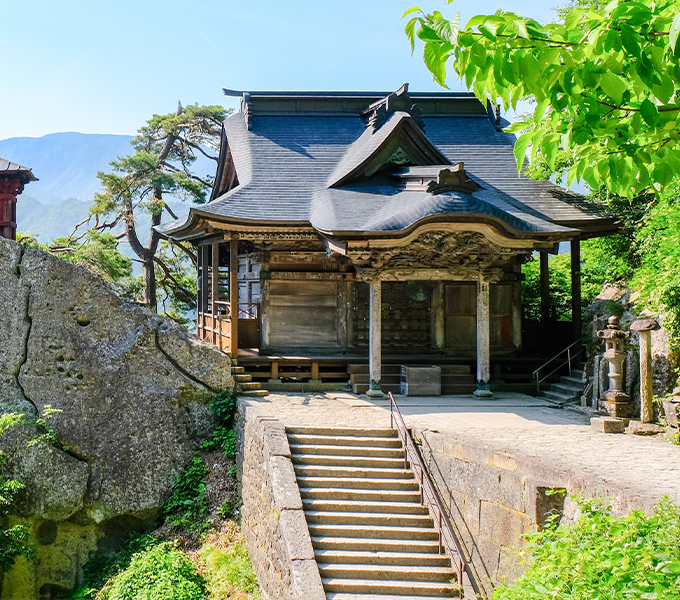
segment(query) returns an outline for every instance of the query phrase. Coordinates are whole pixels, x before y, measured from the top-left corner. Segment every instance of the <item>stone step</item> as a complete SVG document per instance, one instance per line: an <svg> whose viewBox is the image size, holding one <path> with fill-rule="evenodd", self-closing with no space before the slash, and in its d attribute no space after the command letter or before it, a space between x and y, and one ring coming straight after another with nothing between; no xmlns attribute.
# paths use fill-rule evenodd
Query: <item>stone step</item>
<svg viewBox="0 0 680 600"><path fill-rule="evenodd" d="M572 369L571 373L572 373L571 377L575 377L582 381L584 370L582 369Z"/></svg>
<svg viewBox="0 0 680 600"><path fill-rule="evenodd" d="M583 391L583 387L576 387L568 385L561 383L556 384L551 384L551 391L557 392L571 397L576 397L581 395Z"/></svg>
<svg viewBox="0 0 680 600"><path fill-rule="evenodd" d="M371 564L321 563L319 569L322 579L333 578L370 580L380 580L420 582L424 581L449 583L451 579L456 578L456 572L449 566L442 567L434 566L375 565Z"/></svg>
<svg viewBox="0 0 680 600"><path fill-rule="evenodd" d="M361 456L345 456L333 455L311 454L292 454L292 463L302 466L306 465L360 467L393 468L404 469L404 458Z"/></svg>
<svg viewBox="0 0 680 600"><path fill-rule="evenodd" d="M364 580L337 578L322 578L322 582L326 592L336 592L368 594L375 594L382 599L388 594L403 595L407 594L426 597L437 596L450 598L459 596L458 588L448 583L438 582L416 581Z"/></svg>
<svg viewBox="0 0 680 600"><path fill-rule="evenodd" d="M325 536L312 537L312 544L316 551L328 550L339 551L353 551L373 553L387 552L424 553L440 556L439 540L421 540L389 539L361 538Z"/></svg>
<svg viewBox="0 0 680 600"><path fill-rule="evenodd" d="M253 397L264 397L268 395L268 391L263 389L254 389L238 392L238 395L242 396Z"/></svg>
<svg viewBox="0 0 680 600"><path fill-rule="evenodd" d="M303 505L305 510L314 511L332 511L336 512L340 511L355 512L404 514L419 515L428 515L429 512L427 507L415 502L399 502L391 501L391 495L386 495L387 501L346 500L340 499L327 499L303 498Z"/></svg>
<svg viewBox="0 0 680 600"><path fill-rule="evenodd" d="M403 461L404 451L399 447L387 448L379 446L378 447L346 445L299 444L290 444L290 448L294 455L317 455L345 457L350 457L359 456L381 458L401 458Z"/></svg>
<svg viewBox="0 0 680 600"><path fill-rule="evenodd" d="M412 595L372 594L363 594L338 592L336 593L327 593L326 596L327 600L422 600L424 596L420 595L416 596ZM428 596L427 600L448 600L453 596Z"/></svg>
<svg viewBox="0 0 680 600"><path fill-rule="evenodd" d="M292 434L326 436L333 438L342 437L377 438L398 438L398 433L396 429L382 428L362 428L340 427L331 428L327 427L299 426L286 427L286 433L290 435Z"/></svg>
<svg viewBox="0 0 680 600"><path fill-rule="evenodd" d="M242 391L248 391L261 389L261 383L257 382L255 382L249 381L251 382L238 383L238 388Z"/></svg>
<svg viewBox="0 0 680 600"><path fill-rule="evenodd" d="M440 365L442 376L447 375L467 375L471 374L471 367L468 365ZM361 374L369 374L369 363L362 363L360 364L348 364L347 371L350 375ZM381 373L384 377L385 373L389 375L396 374L401 375L401 364L387 364L383 363L381 367ZM420 364L427 364L427 360L423 360ZM413 361L408 361L403 364L408 364Z"/></svg>
<svg viewBox="0 0 680 600"><path fill-rule="evenodd" d="M381 391L386 394L391 391L394 394L400 394L400 383L388 384L381 382ZM369 390L369 386L366 382L366 384L352 384L352 389L353 393L358 394L364 394Z"/></svg>
<svg viewBox="0 0 680 600"><path fill-rule="evenodd" d="M547 390L542 392L542 396L555 401L562 402L570 402L574 396L565 394L551 390Z"/></svg>
<svg viewBox="0 0 680 600"><path fill-rule="evenodd" d="M315 550L315 556L317 563L347 564L380 565L431 566L451 568L451 559L446 555L420 552L416 553L410 552L366 551L320 550Z"/></svg>
<svg viewBox="0 0 680 600"><path fill-rule="evenodd" d="M576 377L572 375L573 376L561 376L561 383L583 390L585 385L580 377Z"/></svg>
<svg viewBox="0 0 680 600"><path fill-rule="evenodd" d="M394 491L405 490L419 491L419 485L415 478L393 479L362 477L334 477L312 476L304 476L298 475L298 485L302 488L341 488L355 490L358 492L362 490L379 490L386 496L390 494Z"/></svg>
<svg viewBox="0 0 680 600"><path fill-rule="evenodd" d="M309 525L338 525L387 527L404 527L427 528L434 527L434 522L429 514L378 513L364 512L330 511L305 511L305 516Z"/></svg>
<svg viewBox="0 0 680 600"><path fill-rule="evenodd" d="M367 503L373 502L380 503L387 501L398 503L420 503L420 494L417 484L412 492L410 489L404 490L361 489L343 488L322 488L306 487L300 488L300 493L303 500L312 500L317 499L337 502L346 500ZM413 490L412 481L411 480L409 484Z"/></svg>
<svg viewBox="0 0 680 600"><path fill-rule="evenodd" d="M252 376L248 374L234 374L233 376L236 383L239 384L248 383L252 381Z"/></svg>
<svg viewBox="0 0 680 600"><path fill-rule="evenodd" d="M439 540L439 535L433 528L429 527L391 526L383 525L379 526L363 525L341 524L323 524L309 523L308 526L312 537L343 537L380 539L421 540Z"/></svg>
<svg viewBox="0 0 680 600"><path fill-rule="evenodd" d="M413 477L412 473L409 469L399 468L367 467L336 466L326 465L294 465L295 471L298 477L320 477L351 478L355 479L360 478L383 479L408 479Z"/></svg>
<svg viewBox="0 0 680 600"><path fill-rule="evenodd" d="M244 374L245 370L246 369L242 366L232 366L231 369L232 375L240 374Z"/></svg>
<svg viewBox="0 0 680 600"><path fill-rule="evenodd" d="M402 441L397 437L381 437L361 436L339 435L334 436L324 435L308 434L288 433L288 441L294 445L300 445L321 447L336 446L344 447L355 446L371 449L381 447L402 450Z"/></svg>

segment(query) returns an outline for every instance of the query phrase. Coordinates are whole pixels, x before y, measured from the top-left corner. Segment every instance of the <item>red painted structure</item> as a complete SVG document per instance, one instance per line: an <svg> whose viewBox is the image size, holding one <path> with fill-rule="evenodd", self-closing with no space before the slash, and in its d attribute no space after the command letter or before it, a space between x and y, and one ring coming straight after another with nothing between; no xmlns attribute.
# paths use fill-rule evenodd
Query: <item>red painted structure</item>
<svg viewBox="0 0 680 600"><path fill-rule="evenodd" d="M4 237L12 240L16 239L16 231L17 225L16 208L17 196L22 193L26 183L37 180L30 169L4 159L0 158L0 237Z"/></svg>

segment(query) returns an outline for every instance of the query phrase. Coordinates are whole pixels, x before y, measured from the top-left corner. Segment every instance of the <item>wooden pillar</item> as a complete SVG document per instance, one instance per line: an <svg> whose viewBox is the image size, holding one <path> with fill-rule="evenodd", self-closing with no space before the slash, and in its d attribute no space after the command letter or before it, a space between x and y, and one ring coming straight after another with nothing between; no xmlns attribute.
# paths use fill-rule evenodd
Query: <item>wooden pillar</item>
<svg viewBox="0 0 680 600"><path fill-rule="evenodd" d="M540 282L541 304L541 320L544 321L550 319L550 293L549 276L548 253L545 251L539 251L540 263Z"/></svg>
<svg viewBox="0 0 680 600"><path fill-rule="evenodd" d="M369 282L370 287L369 296L369 370L370 378L369 389L366 394L371 397L384 397L381 387L381 315L382 301L381 296L382 286L382 282L379 276L377 276Z"/></svg>
<svg viewBox="0 0 680 600"><path fill-rule="evenodd" d="M431 298L431 337L432 347L439 349L444 348L445 344L445 312L444 285L442 281L436 281L434 285Z"/></svg>
<svg viewBox="0 0 680 600"><path fill-rule="evenodd" d="M489 386L490 380L490 289L489 282L484 280L483 276L480 273L477 284L477 389L474 393L477 397L488 398L493 396Z"/></svg>
<svg viewBox="0 0 680 600"><path fill-rule="evenodd" d="M211 311L214 316L218 314L218 293L219 271L219 243L214 243L211 245L212 253L212 263L211 286L211 292L212 304Z"/></svg>
<svg viewBox="0 0 680 600"><path fill-rule="evenodd" d="M513 336L513 345L516 350L521 350L522 346L522 326L523 318L522 295L522 285L520 281L512 283L512 314Z"/></svg>
<svg viewBox="0 0 680 600"><path fill-rule="evenodd" d="M230 296L230 321L231 323L230 352L232 359L236 360L238 356L238 337L239 293L238 270L239 266L238 247L238 239L231 239L230 246L229 290Z"/></svg>
<svg viewBox="0 0 680 600"><path fill-rule="evenodd" d="M572 314L573 334L574 340L580 340L582 335L581 304L581 266L580 241L578 238L571 241L571 281L572 303Z"/></svg>
<svg viewBox="0 0 680 600"><path fill-rule="evenodd" d="M203 244L200 248L202 255L203 272L202 275L202 288L201 311L204 313L208 312L209 307L208 298L208 287L210 283L208 276L209 254L209 246Z"/></svg>

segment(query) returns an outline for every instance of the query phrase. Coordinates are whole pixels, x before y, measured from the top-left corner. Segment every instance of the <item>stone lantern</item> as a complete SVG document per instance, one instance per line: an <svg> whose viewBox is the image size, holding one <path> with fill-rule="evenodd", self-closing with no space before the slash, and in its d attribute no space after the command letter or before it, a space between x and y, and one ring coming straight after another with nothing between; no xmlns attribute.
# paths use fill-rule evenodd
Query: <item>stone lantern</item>
<svg viewBox="0 0 680 600"><path fill-rule="evenodd" d="M632 416L632 407L629 396L623 390L623 364L625 360L624 341L630 334L619 327L619 317L613 316L609 318L607 328L597 332L597 336L605 340L606 350L603 356L609 363L609 389L601 396L599 404L601 410L607 412L611 417L622 418L628 418Z"/></svg>
<svg viewBox="0 0 680 600"><path fill-rule="evenodd" d="M642 319L634 322L631 326L631 330L638 332L640 341L640 383L641 405L641 414L640 421L643 423L649 423L653 422L652 383L651 331L660 329L659 325L655 319Z"/></svg>

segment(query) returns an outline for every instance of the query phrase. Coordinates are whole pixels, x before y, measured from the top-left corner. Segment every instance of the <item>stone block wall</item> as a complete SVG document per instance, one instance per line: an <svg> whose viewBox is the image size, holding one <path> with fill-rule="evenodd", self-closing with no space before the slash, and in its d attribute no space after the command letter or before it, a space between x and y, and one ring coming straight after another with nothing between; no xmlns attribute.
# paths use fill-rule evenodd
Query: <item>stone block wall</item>
<svg viewBox="0 0 680 600"><path fill-rule="evenodd" d="M292 462L290 449L283 424L274 417L259 414L240 399L236 427L239 440L237 458L242 499L242 528L252 563L258 579L263 600L326 600L315 557Z"/></svg>
<svg viewBox="0 0 680 600"><path fill-rule="evenodd" d="M529 472L519 467L514 458L504 453L493 453L480 444L465 444L433 431L415 429L413 433L440 497L465 549L466 561L470 563L476 579L490 599L494 587L505 579L510 582L521 573L522 567L518 565L524 534L536 530L545 524L547 517L555 511L564 512L564 496L547 493L553 486L560 487L560 478Z"/></svg>

